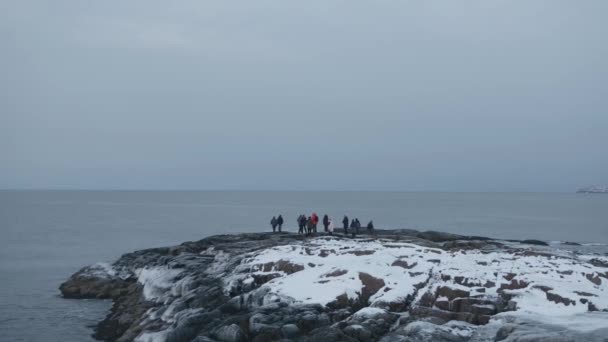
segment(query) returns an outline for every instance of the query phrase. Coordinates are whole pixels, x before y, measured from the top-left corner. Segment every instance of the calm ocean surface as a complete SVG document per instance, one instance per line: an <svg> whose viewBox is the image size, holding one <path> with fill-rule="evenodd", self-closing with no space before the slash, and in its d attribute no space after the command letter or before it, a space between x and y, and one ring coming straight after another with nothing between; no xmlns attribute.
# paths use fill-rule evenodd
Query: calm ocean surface
<svg viewBox="0 0 608 342"><path fill-rule="evenodd" d="M358 217L363 224L373 219L377 228L406 228L441 231L498 238L555 240L585 243L608 243L608 195L519 193L419 193L397 192L233 192L91 191L0 191L0 341L88 341L92 332L90 327L103 317L110 306L110 302L66 300L59 297L58 285L81 267L99 261L112 261L124 253L149 247L171 245L219 233L251 232L270 229L268 222L273 215L284 214L289 232L294 230L297 214L316 212L321 215L326 213L340 221L343 215Z"/></svg>

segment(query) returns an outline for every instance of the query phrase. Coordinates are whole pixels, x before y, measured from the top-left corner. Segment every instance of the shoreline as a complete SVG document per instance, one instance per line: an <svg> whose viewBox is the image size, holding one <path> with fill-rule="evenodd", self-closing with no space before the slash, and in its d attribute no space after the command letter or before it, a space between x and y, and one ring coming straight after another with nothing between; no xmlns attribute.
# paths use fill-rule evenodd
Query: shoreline
<svg viewBox="0 0 608 342"><path fill-rule="evenodd" d="M574 317L599 312L601 324L608 323L608 259L605 255L588 255L557 248L546 242L535 240L503 240L430 231L421 232L407 229L379 230L372 235L362 233L355 239L338 234L307 237L292 233L252 233L217 235L171 247L147 249L125 254L112 264L97 264L81 269L60 286L64 298L89 298L112 299L114 304L110 314L97 325L94 336L98 339L128 341L227 341L266 340L392 340L415 335L411 329L422 324L439 335L449 327L456 335L470 334L464 341L495 328L494 335L511 320L523 320L512 332L523 331L524 314L550 310ZM567 334L593 341L596 331L586 332L566 328ZM548 333L541 322L533 333ZM281 312L285 318L272 318L272 310ZM388 326L378 326L379 322L391 322ZM584 248L571 243L570 248Z"/></svg>

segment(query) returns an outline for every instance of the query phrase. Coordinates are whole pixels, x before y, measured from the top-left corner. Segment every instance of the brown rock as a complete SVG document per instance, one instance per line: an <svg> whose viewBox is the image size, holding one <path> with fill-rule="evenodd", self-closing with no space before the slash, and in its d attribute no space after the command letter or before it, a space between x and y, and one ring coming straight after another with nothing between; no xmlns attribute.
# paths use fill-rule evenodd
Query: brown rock
<svg viewBox="0 0 608 342"><path fill-rule="evenodd" d="M418 305L425 307L432 307L435 301L436 297L436 296L429 292L425 292L427 293L424 293L420 300L418 301Z"/></svg>
<svg viewBox="0 0 608 342"><path fill-rule="evenodd" d="M326 257L330 255L331 254L336 254L335 250L331 249L331 250L322 249L320 253L319 254L320 257Z"/></svg>
<svg viewBox="0 0 608 342"><path fill-rule="evenodd" d="M510 281L517 275L514 273L509 273L505 275L504 274L503 278L508 281Z"/></svg>
<svg viewBox="0 0 608 342"><path fill-rule="evenodd" d="M496 286L496 283L491 281L487 280L485 284L483 286L486 288L491 288Z"/></svg>
<svg viewBox="0 0 608 342"><path fill-rule="evenodd" d="M607 268L608 266L608 262L606 262L597 258L593 258L595 259L588 260L590 261L588 262L597 267L602 267Z"/></svg>
<svg viewBox="0 0 608 342"><path fill-rule="evenodd" d="M327 308L328 307L335 310L336 309L341 309L346 308L352 305L352 302L345 293L345 294L340 295L333 301L327 304Z"/></svg>
<svg viewBox="0 0 608 342"><path fill-rule="evenodd" d="M596 285L600 286L602 281L598 275L591 274L587 274L586 277L587 279Z"/></svg>
<svg viewBox="0 0 608 342"><path fill-rule="evenodd" d="M415 262L411 265L409 265L407 261L402 260L398 259L399 260L396 260L390 265L393 266L401 267L405 269L410 269L416 266L418 264Z"/></svg>
<svg viewBox="0 0 608 342"><path fill-rule="evenodd" d="M552 290L554 289L548 286L540 285L535 285L531 288L539 289L543 291L543 292L547 292Z"/></svg>
<svg viewBox="0 0 608 342"><path fill-rule="evenodd" d="M368 274L363 272L359 272L359 278L363 285L362 292L360 298L363 303L367 303L370 297L380 290L385 284L383 280L374 277Z"/></svg>
<svg viewBox="0 0 608 342"><path fill-rule="evenodd" d="M277 262L271 262L260 265L256 265L256 268L264 272L270 272L274 270L283 272L287 274L291 274L300 271L304 269L304 266L298 264L294 264L288 261L284 260L280 260Z"/></svg>
<svg viewBox="0 0 608 342"><path fill-rule="evenodd" d="M436 297L446 297L451 301L457 298L463 298L468 297L470 296L470 292L457 289L453 289L449 287L445 286L440 286L442 287L438 287L436 293Z"/></svg>
<svg viewBox="0 0 608 342"><path fill-rule="evenodd" d="M571 305L576 305L576 302L568 298L561 297L561 296L550 292L546 292L546 298L550 301L563 304L567 306Z"/></svg>
<svg viewBox="0 0 608 342"><path fill-rule="evenodd" d="M510 283L506 284L502 283L498 291L511 290L526 288L530 284L522 280L520 280L512 279Z"/></svg>
<svg viewBox="0 0 608 342"><path fill-rule="evenodd" d="M298 264L294 264L288 261L284 260L280 260L276 263L277 269L277 270L285 272L287 274L292 274L300 271L304 269L304 266Z"/></svg>
<svg viewBox="0 0 608 342"><path fill-rule="evenodd" d="M434 304L436 307L442 310L449 311L450 307L450 302L447 300L436 300Z"/></svg>
<svg viewBox="0 0 608 342"><path fill-rule="evenodd" d="M253 274L251 275L254 280L255 285L259 287L260 286L268 282L273 279L280 277L281 277L281 274L277 273L272 273L270 274Z"/></svg>
<svg viewBox="0 0 608 342"><path fill-rule="evenodd" d="M491 315L496 313L496 307L493 302L481 299L473 298L457 298L450 302L450 311L459 312L469 312L475 314Z"/></svg>
<svg viewBox="0 0 608 342"><path fill-rule="evenodd" d="M595 311L599 311L599 309L591 302L589 302L588 305L588 311L592 312Z"/></svg>
<svg viewBox="0 0 608 342"><path fill-rule="evenodd" d="M373 250L364 250L360 251L361 250L357 251L350 251L346 253L351 254L353 254L357 256L370 255L374 254L376 252Z"/></svg>
<svg viewBox="0 0 608 342"><path fill-rule="evenodd" d="M454 278L454 282L457 284L469 287L479 287L483 285L479 282L468 281L470 280L469 279L462 276L457 276L455 277Z"/></svg>
<svg viewBox="0 0 608 342"><path fill-rule="evenodd" d="M324 275L324 277L337 277L345 274L349 272L346 270L338 269Z"/></svg>

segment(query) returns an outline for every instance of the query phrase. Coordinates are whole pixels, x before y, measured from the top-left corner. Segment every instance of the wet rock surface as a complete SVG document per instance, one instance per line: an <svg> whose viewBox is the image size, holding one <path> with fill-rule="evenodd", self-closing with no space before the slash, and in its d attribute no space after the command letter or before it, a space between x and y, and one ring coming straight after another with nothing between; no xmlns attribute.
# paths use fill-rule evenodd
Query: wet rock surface
<svg viewBox="0 0 608 342"><path fill-rule="evenodd" d="M608 285L607 258L600 256L577 258L575 254L554 253L542 244L531 240L532 245L436 232L420 232L412 230L379 230L373 235L363 235L356 239L339 235L309 238L289 233L265 233L215 236L173 247L149 249L126 254L111 265L99 264L86 267L71 276L60 288L64 297L110 299L114 302L111 313L95 327L94 338L110 341L490 341L567 340L606 341L600 324L608 322ZM517 313L537 310L536 301L571 315L589 315L601 328L578 330L519 317ZM566 284L577 283L576 292Z"/></svg>

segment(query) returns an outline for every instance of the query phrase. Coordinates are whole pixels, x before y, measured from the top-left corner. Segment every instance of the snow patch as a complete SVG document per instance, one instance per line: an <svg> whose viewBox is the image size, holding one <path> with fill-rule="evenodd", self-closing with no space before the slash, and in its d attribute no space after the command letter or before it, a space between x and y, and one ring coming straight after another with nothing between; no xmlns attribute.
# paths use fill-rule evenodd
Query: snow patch
<svg viewBox="0 0 608 342"><path fill-rule="evenodd" d="M134 339L134 342L162 342L166 341L167 336L169 332L168 330L163 330L165 331L153 332L144 332Z"/></svg>
<svg viewBox="0 0 608 342"><path fill-rule="evenodd" d="M372 318L378 315L384 314L388 312L387 311L383 309L371 307L365 307L356 312L353 316L353 318L365 319L366 318Z"/></svg>
<svg viewBox="0 0 608 342"><path fill-rule="evenodd" d="M179 269L170 269L167 267L146 267L135 271L138 277L138 282L143 285L143 294L145 299L151 301L163 301L167 296L181 293L183 289L184 281L175 282L175 278L182 273L183 270Z"/></svg>
<svg viewBox="0 0 608 342"><path fill-rule="evenodd" d="M349 299L358 299L366 289L359 276L363 272L385 283L369 299L371 307L386 308L388 303L401 303L415 296L418 300L426 292L434 293L440 285L473 293L478 289L484 289L479 294L490 300L497 299L504 292L512 295L519 312L536 315L567 316L584 314L589 311L588 301L601 311L608 308L608 281L606 269L592 265L588 261L599 256L589 256L552 249L553 256L543 249L529 248L490 251L468 250L444 251L408 243L397 243L380 240L345 240L333 238L313 238L302 244L278 246L255 252L224 279L225 286L231 287L244 281L250 285L250 275L266 275L277 272L276 267L267 268L263 265L275 265L280 260L299 266L296 271L273 279L263 285L268 291L267 297L277 301L277 297L289 302L327 305L345 296ZM344 274L338 272L336 276L326 276L337 270L346 270Z"/></svg>

